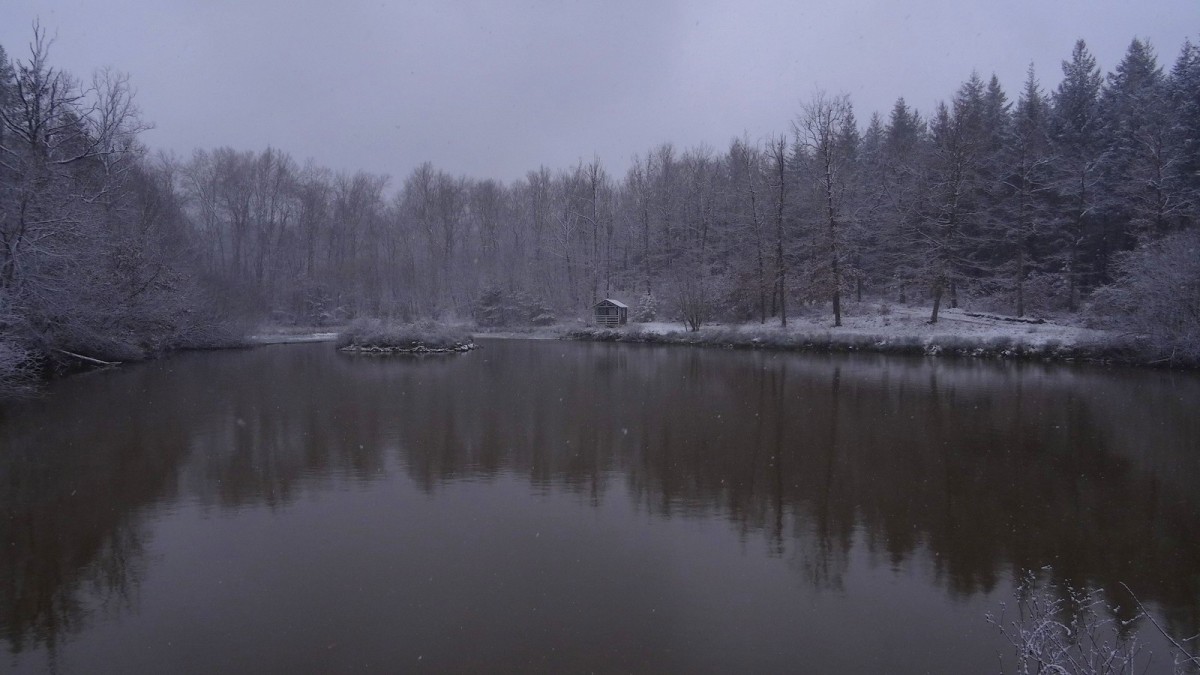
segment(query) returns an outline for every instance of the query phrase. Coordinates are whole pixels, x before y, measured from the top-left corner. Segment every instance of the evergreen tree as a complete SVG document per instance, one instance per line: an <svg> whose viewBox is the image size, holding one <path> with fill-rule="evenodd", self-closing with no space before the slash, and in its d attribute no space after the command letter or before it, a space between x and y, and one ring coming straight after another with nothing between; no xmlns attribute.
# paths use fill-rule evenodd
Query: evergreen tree
<svg viewBox="0 0 1200 675"><path fill-rule="evenodd" d="M857 218L860 228L860 242L856 263L856 300L861 302L863 285L867 283L881 283L887 266L884 255L885 247L891 243L884 237L885 233L881 225L884 209L886 192L884 185L885 176L883 155L886 132L881 116L877 113L873 113L859 145L857 168L857 187L858 191Z"/></svg>
<svg viewBox="0 0 1200 675"><path fill-rule="evenodd" d="M972 280L986 290L991 290L990 278L997 273L1006 278L1009 231L1012 224L1008 200L1010 196L1010 168L1008 155L1013 145L1013 132L1010 111L1011 105L997 77L993 73L984 91L982 102L978 166L978 215L971 258L973 262L969 271Z"/></svg>
<svg viewBox="0 0 1200 675"><path fill-rule="evenodd" d="M1099 199L1099 162L1102 152L1101 122L1099 114L1099 97L1103 80L1099 69L1084 40L1078 40L1073 49L1071 60L1062 62L1063 78L1053 96L1051 121L1052 149L1055 156L1053 179L1057 200L1055 216L1056 228L1063 243L1060 268L1066 279L1068 308L1073 312L1078 308L1082 289L1088 285L1088 272L1093 268L1089 254L1096 220L1095 209Z"/></svg>
<svg viewBox="0 0 1200 675"><path fill-rule="evenodd" d="M1042 92L1031 63L1023 90L1017 104L1013 120L1012 139L1005 149L1004 173L1006 189L1000 214L1005 225L1003 235L1005 262L1002 272L1010 281L1017 316L1023 316L1027 308L1027 285L1031 272L1040 271L1054 244L1049 233L1049 197L1053 159L1050 138L1049 104Z"/></svg>
<svg viewBox="0 0 1200 675"><path fill-rule="evenodd" d="M1177 175L1181 183L1178 188L1184 203L1180 210L1188 226L1195 227L1200 221L1200 48L1186 40L1168 80L1168 86L1173 114L1172 129L1173 143L1177 150L1179 161Z"/></svg>
<svg viewBox="0 0 1200 675"><path fill-rule="evenodd" d="M917 111L909 108L904 99L899 98L890 112L880 152L879 216L882 222L879 228L885 252L882 256L886 273L896 285L900 302L907 302L909 286L917 281L920 263L918 241L914 232L923 203L926 187L926 124Z"/></svg>
<svg viewBox="0 0 1200 675"><path fill-rule="evenodd" d="M928 195L917 238L921 279L929 286L933 301L930 322L936 323L944 294L949 293L950 307L957 307L959 287L966 281L977 277L981 271L979 255L985 248L982 227L982 216L988 177L985 165L991 146L983 82L974 72L959 89L951 108L941 103L931 123L931 144L928 166Z"/></svg>
<svg viewBox="0 0 1200 675"><path fill-rule="evenodd" d="M993 74L990 78L984 94L982 115L984 152L981 168L994 178L1001 169L1001 155L1011 143L1013 131L1011 113L1012 105L1002 88L997 77Z"/></svg>
<svg viewBox="0 0 1200 675"><path fill-rule="evenodd" d="M9 59L6 51L2 45L0 45L0 107L4 107L8 105L15 85L15 71ZM4 125L0 123L0 141L2 141L5 132Z"/></svg>
<svg viewBox="0 0 1200 675"><path fill-rule="evenodd" d="M1109 199L1105 207L1106 225L1101 254L1101 271L1105 269L1110 253L1130 248L1138 240L1146 240L1162 235L1168 230L1171 218L1178 204L1170 188L1173 157L1170 129L1170 105L1165 79L1150 44L1134 38L1121 62L1109 76L1100 101L1106 148L1102 167L1105 192Z"/></svg>

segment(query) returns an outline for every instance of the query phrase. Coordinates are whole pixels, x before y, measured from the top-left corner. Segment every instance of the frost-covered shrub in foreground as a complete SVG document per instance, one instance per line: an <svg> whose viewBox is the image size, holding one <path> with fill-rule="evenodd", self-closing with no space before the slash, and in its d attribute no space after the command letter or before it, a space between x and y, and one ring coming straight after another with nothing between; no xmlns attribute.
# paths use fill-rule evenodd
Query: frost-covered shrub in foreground
<svg viewBox="0 0 1200 675"><path fill-rule="evenodd" d="M1016 588L1016 608L1011 608L1002 602L1000 615L987 614L986 620L1002 634L1013 647L1012 655L1001 657L1002 672L1024 675L1035 673L1054 673L1062 675L1129 675L1146 672L1155 655L1138 640L1137 625L1143 618L1172 645L1175 673L1194 672L1200 662L1185 646L1167 634L1129 591L1129 607L1122 608L1107 602L1104 591L1094 588L1076 588L1068 584L1041 581L1030 571Z"/></svg>

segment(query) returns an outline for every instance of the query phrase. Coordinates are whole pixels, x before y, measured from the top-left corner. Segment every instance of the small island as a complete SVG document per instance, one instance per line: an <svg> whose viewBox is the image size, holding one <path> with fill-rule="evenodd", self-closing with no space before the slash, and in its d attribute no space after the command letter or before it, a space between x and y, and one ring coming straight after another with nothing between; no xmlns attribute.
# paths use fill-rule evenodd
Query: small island
<svg viewBox="0 0 1200 675"><path fill-rule="evenodd" d="M431 323L390 323L375 319L361 319L354 322L344 331L338 334L336 345L338 350L346 353L380 355L405 354L418 355L464 353L476 348L471 334Z"/></svg>

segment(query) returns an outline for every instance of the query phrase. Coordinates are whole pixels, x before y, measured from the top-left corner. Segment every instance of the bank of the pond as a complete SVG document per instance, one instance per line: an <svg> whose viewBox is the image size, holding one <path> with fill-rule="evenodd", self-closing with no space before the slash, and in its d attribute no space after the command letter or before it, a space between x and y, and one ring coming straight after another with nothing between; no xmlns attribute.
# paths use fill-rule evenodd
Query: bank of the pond
<svg viewBox="0 0 1200 675"><path fill-rule="evenodd" d="M241 349L268 343L233 331L209 335L180 344L149 346L123 345L115 349L108 345L108 349L96 350L76 347L72 350L50 345L34 350L0 343L0 402L18 400L38 395L46 383L60 378L92 371L115 369L125 365L155 360L184 352Z"/></svg>
<svg viewBox="0 0 1200 675"><path fill-rule="evenodd" d="M283 333L275 333L265 332L249 336L248 340L252 345L297 344L320 342L335 342L339 336L337 332Z"/></svg>
<svg viewBox="0 0 1200 675"><path fill-rule="evenodd" d="M842 326L832 327L802 316L785 327L777 322L773 324L710 325L693 332L671 323L632 324L619 329L584 326L565 328L559 333L563 339L593 341L704 346L732 349L766 349L821 353L866 353L1079 362L1149 366L1197 367L1195 364L1148 351L1136 336L1126 336L1072 324L951 310L943 312L938 324L929 324L922 311L916 308L894 307L878 314L845 317Z"/></svg>
<svg viewBox="0 0 1200 675"><path fill-rule="evenodd" d="M576 328L563 333L563 339L592 341L703 346L737 349L768 349L822 353L870 352L879 354L1003 358L1151 365L1153 361L1130 342L1064 344L1053 340L1041 343L1031 343L1009 336L996 336L985 338L945 335L924 336L914 335L880 335L784 332L727 328L707 328L697 332L673 331L665 333L594 328Z"/></svg>

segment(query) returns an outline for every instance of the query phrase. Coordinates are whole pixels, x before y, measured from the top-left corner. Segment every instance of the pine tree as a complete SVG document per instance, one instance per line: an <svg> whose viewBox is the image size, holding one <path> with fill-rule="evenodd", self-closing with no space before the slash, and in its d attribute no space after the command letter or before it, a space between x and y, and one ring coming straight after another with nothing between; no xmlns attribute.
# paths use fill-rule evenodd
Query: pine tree
<svg viewBox="0 0 1200 675"><path fill-rule="evenodd" d="M1184 202L1180 210L1188 226L1195 227L1200 221L1200 48L1186 41L1167 81L1173 114L1172 127L1173 144L1177 149L1179 160L1177 175L1180 182L1178 189Z"/></svg>
<svg viewBox="0 0 1200 675"><path fill-rule="evenodd" d="M0 107L7 106L15 86L15 71L9 59L6 51L2 45L0 45ZM4 129L4 125L0 124L0 139L3 139Z"/></svg>
<svg viewBox="0 0 1200 675"><path fill-rule="evenodd" d="M1049 127L1049 104L1042 92L1031 63L1023 90L1015 109L1011 141L1006 147L1004 167L1005 189L1002 216L1005 226L1002 232L1005 245L1005 276L1011 279L1017 316L1024 316L1027 308L1027 283L1031 272L1039 270L1052 244L1048 227L1052 156Z"/></svg>
<svg viewBox="0 0 1200 675"><path fill-rule="evenodd" d="M979 253L986 248L981 229L982 213L988 177L985 167L991 145L983 82L974 72L960 88L951 107L940 105L931 124L931 147L928 166L928 198L920 225L917 242L922 264L921 275L930 288L933 301L930 323L936 323L944 294L948 292L951 307L957 307L959 285L980 273Z"/></svg>
<svg viewBox="0 0 1200 675"><path fill-rule="evenodd" d="M657 317L657 304L654 296L648 293L640 297L635 310L634 321L641 323L654 322Z"/></svg>
<svg viewBox="0 0 1200 675"><path fill-rule="evenodd" d="M879 283L886 268L884 253L885 247L891 243L885 239L881 221L884 211L886 193L883 149L886 133L882 118L878 113L873 113L859 145L857 169L859 197L857 210L860 227L860 243L857 255L856 300L862 302L862 288L865 283Z"/></svg>
<svg viewBox="0 0 1200 675"><path fill-rule="evenodd" d="M1099 197L1099 162L1102 152L1099 98L1102 82L1100 71L1084 40L1078 40L1074 47L1071 60L1062 62L1063 77L1053 97L1051 123L1053 151L1055 158L1053 178L1058 206L1055 218L1059 235L1063 242L1061 269L1067 281L1067 304L1071 311L1078 310L1082 289L1088 281L1086 272L1092 268L1088 246L1096 219L1094 211Z"/></svg>
<svg viewBox="0 0 1200 675"><path fill-rule="evenodd" d="M977 190L978 214L970 252L971 264L968 270L969 276L974 282L987 286L998 272L1003 274L1007 265L1009 230L1012 224L1009 199L1011 195L1009 156L1013 143L1013 128L1010 111L1011 105L997 78L993 73L985 89L982 101Z"/></svg>
<svg viewBox="0 0 1200 675"><path fill-rule="evenodd" d="M1106 192L1111 198L1105 207L1107 227L1102 262L1113 252L1132 247L1136 240L1146 240L1160 236L1168 230L1172 213L1177 206L1169 187L1173 151L1170 134L1170 112L1165 79L1150 43L1135 39L1130 45L1123 59L1109 76L1100 101L1106 147L1102 169Z"/></svg>
<svg viewBox="0 0 1200 675"><path fill-rule="evenodd" d="M879 163L879 214L884 264L887 273L898 287L898 297L901 303L907 303L909 286L919 281L920 254L919 239L915 233L926 190L926 124L917 111L909 108L904 99L900 97L893 106L882 142Z"/></svg>

